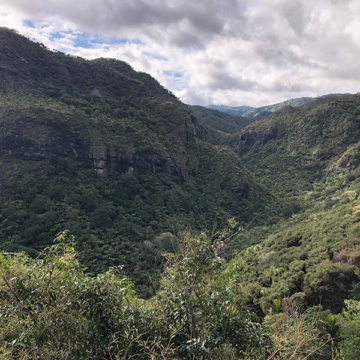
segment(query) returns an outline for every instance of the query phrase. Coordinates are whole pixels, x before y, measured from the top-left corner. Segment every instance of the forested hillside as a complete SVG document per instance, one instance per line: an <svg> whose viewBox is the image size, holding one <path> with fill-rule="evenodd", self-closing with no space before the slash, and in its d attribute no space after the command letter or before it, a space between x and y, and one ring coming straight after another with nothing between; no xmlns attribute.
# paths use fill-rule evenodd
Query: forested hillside
<svg viewBox="0 0 360 360"><path fill-rule="evenodd" d="M149 75L135 72L128 64L116 60L104 59L89 61L49 50L7 29L0 29L0 66L2 80L0 84L0 173L1 207L0 244L4 251L26 251L36 257L37 251L50 244L58 232L67 229L76 237L77 249L81 251L82 263L92 273L104 272L110 266L123 264L144 295L149 295L151 290L149 276L157 269L156 254L162 249L171 250L171 235L184 229L198 230L211 229L216 224L223 226L228 218L235 217L245 224L261 211L258 221L275 221L281 213L276 200L241 164L236 154L228 147L211 145L223 141L227 134L220 132L204 121L204 115L195 114Z"/></svg>
<svg viewBox="0 0 360 360"><path fill-rule="evenodd" d="M339 99L332 97L323 98L298 108L286 107L275 114L267 118L252 124L233 137L232 141L235 152L240 156L243 163L262 183L276 193L296 196L305 191L311 190L315 182L328 182L335 176L345 171L348 172L357 168L357 155L356 151L360 133L359 119L360 113L360 98L357 94Z"/></svg>
<svg viewBox="0 0 360 360"><path fill-rule="evenodd" d="M184 104L149 75L134 71L129 64L113 59L86 60L50 50L6 28L0 28L0 355L5 359L157 359L338 360L359 358L360 320L360 95L328 95L296 107L287 105L259 120L222 113L216 110Z"/></svg>
<svg viewBox="0 0 360 360"><path fill-rule="evenodd" d="M215 133L219 134L219 132L228 134L232 134L237 132L251 123L252 121L251 119L240 116L232 116L225 113L217 110L207 109L201 106L189 106L191 112L205 124L206 124L212 129L220 130ZM224 137L222 139L224 142Z"/></svg>

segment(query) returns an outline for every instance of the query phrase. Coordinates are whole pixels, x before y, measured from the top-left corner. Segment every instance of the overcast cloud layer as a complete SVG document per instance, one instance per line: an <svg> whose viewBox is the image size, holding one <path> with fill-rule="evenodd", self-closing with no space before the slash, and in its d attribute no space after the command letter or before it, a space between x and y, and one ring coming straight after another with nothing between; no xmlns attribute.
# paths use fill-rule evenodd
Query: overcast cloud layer
<svg viewBox="0 0 360 360"><path fill-rule="evenodd" d="M291 98L360 91L360 71L358 63L360 56L360 0L226 0L222 2L215 0L91 0L81 1L67 0L0 0L0 25L16 29L21 33L54 49L88 58L105 57L115 58L128 62L135 70L148 72L187 104L211 104L260 106L279 102Z"/></svg>

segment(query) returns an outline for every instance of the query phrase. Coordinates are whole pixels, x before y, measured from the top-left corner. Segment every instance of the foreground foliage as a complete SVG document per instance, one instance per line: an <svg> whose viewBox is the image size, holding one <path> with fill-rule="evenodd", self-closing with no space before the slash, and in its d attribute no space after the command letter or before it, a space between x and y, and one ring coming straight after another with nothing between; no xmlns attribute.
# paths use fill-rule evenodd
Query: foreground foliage
<svg viewBox="0 0 360 360"><path fill-rule="evenodd" d="M215 247L206 239L190 238L180 244L179 254L170 256L157 296L147 301L137 299L127 278L119 275L116 268L92 278L84 274L79 267L72 247L64 243L65 235L61 234L57 239L57 243L36 259L32 259L23 254L1 256L1 287L0 348L2 359L88 359L119 358L128 359L135 357L145 359L152 357L164 359L209 359L215 353L229 346L242 357L252 354L254 358L264 353L270 345L269 337L262 328L257 317L245 307L239 275L235 270L226 269L225 264L215 254Z"/></svg>
<svg viewBox="0 0 360 360"><path fill-rule="evenodd" d="M55 358L59 359L102 358L108 353L108 349L115 334L130 327L132 318L128 300L133 298L130 282L125 278L118 278L114 268L95 278L87 277L79 268L73 248L60 242L46 250L40 258L34 260L22 254L13 256L4 254L1 258L1 304L0 335L2 356L9 358L32 359L44 359ZM64 235L60 235L59 241L64 240Z"/></svg>
<svg viewBox="0 0 360 360"><path fill-rule="evenodd" d="M22 254L2 254L0 259L0 356L4 359L139 359L260 359L315 359L320 360L335 359L337 354L345 359L356 359L358 355L358 343L360 323L358 301L348 301L346 310L340 315L334 315L320 307L314 307L305 311L299 307L296 298L275 299L269 306L268 315L263 319L254 313L253 308L246 303L248 292L243 270L232 263L227 264L216 255L223 244L218 241L211 241L206 236L196 237L185 236L182 240L173 242L174 253L165 255L167 259L165 269L154 297L148 300L137 299L132 284L118 267L96 277L90 277L82 271L76 259L76 254L71 244L66 244L66 234L62 233L57 237L55 245L45 250L36 260Z"/></svg>

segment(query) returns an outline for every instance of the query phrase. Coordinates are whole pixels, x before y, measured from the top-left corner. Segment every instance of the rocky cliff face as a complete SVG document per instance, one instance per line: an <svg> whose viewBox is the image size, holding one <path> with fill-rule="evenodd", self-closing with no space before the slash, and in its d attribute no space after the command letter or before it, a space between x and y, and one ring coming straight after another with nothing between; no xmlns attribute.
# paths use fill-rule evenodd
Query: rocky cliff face
<svg viewBox="0 0 360 360"><path fill-rule="evenodd" d="M265 145L268 141L277 137L278 132L276 126L271 126L267 128L253 128L250 126L242 130L235 145L234 146L234 150L240 155L244 154L251 149L251 147L255 145L260 146Z"/></svg>
<svg viewBox="0 0 360 360"><path fill-rule="evenodd" d="M168 174L175 172L182 174L187 155L185 147L189 138L202 131L201 126L189 112L186 106L181 103L149 75L135 72L129 65L116 60L104 59L89 61L46 50L43 45L31 42L8 29L0 29L0 64L1 80L0 87L3 91L0 125L3 131L0 141L3 156L35 161L48 160L61 156L72 158L86 167L94 168L101 177L114 177L130 168L135 172L150 168L153 172L162 171Z"/></svg>

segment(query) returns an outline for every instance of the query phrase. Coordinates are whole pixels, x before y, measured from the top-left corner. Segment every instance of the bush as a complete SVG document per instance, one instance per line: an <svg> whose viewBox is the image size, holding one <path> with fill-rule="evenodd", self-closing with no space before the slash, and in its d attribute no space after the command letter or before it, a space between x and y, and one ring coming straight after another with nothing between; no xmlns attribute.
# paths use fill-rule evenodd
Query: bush
<svg viewBox="0 0 360 360"><path fill-rule="evenodd" d="M56 244L44 251L41 256L34 260L23 254L18 254L13 256L5 255L0 256L1 281L0 300L1 313L0 320L0 354L3 359L96 359L105 358L115 351L111 345L120 330L126 332L131 322L131 312L127 311L132 297L131 284L126 278L119 278L116 274L116 269L112 269L105 273L94 278L86 276L80 269L75 257L74 248L64 243L65 234L61 233L56 240Z"/></svg>
<svg viewBox="0 0 360 360"><path fill-rule="evenodd" d="M35 260L22 253L11 256L4 254L0 256L0 354L2 359L131 359L135 353L138 359L158 358L165 359L175 358L180 359L208 359L225 351L255 358L264 354L270 345L268 336L262 329L258 318L247 309L243 299L240 273L234 268L226 268L224 262L216 256L216 247L207 239L188 237L180 243L178 254L167 254L167 264L158 293L154 298L146 301L136 299L132 290L132 285L126 277L116 275L116 268L96 277L89 277L81 271L71 244L65 244L65 233L61 233L56 240L56 244L47 249Z"/></svg>

